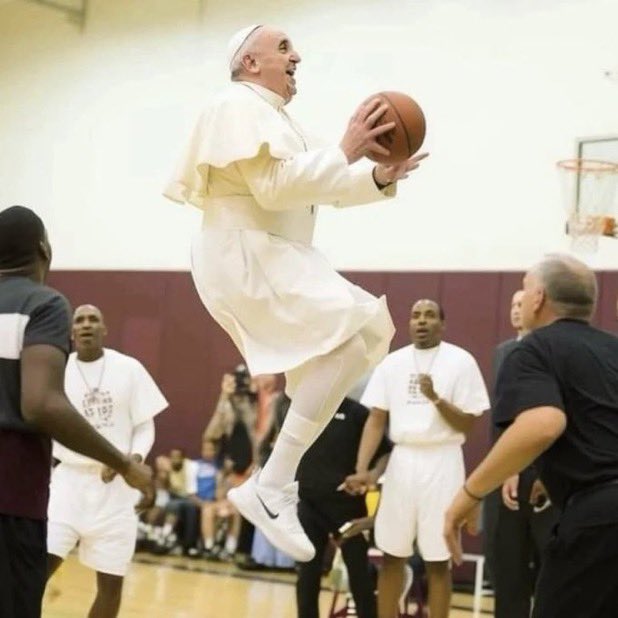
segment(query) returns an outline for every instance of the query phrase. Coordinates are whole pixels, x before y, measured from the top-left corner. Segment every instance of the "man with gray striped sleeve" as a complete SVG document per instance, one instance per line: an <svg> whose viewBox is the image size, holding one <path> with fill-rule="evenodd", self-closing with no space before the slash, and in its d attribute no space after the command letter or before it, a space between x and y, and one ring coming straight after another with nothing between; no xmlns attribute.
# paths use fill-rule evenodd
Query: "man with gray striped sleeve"
<svg viewBox="0 0 618 618"><path fill-rule="evenodd" d="M128 484L146 493L151 493L151 469L133 460L110 444L79 415L67 399L64 390L65 365L70 348L70 308L64 296L44 285L51 261L51 250L43 222L33 211L21 206L13 206L0 212L0 617L5 618L39 618L46 577L46 520L51 464L51 438L76 451L98 460L120 473Z"/></svg>

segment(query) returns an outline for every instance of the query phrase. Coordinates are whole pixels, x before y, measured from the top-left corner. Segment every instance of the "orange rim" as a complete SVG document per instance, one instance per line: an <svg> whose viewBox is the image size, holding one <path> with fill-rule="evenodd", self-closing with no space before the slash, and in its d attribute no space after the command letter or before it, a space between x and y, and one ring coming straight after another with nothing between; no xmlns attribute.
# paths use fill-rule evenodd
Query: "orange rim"
<svg viewBox="0 0 618 618"><path fill-rule="evenodd" d="M618 163L614 163L600 160L584 159L572 159L568 160L562 160L557 162L557 167L565 171L574 172L616 173L618 173Z"/></svg>

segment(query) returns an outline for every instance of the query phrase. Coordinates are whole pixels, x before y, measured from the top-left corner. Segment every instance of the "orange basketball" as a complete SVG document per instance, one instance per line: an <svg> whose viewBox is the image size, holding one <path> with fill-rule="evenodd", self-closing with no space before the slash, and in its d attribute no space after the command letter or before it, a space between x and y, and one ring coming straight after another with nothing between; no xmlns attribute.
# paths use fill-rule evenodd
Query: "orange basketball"
<svg viewBox="0 0 618 618"><path fill-rule="evenodd" d="M425 116L419 105L410 97L404 93L393 91L384 91L367 98L365 102L375 99L379 99L389 107L376 124L376 126L395 121L395 127L390 131L378 137L378 143L390 151L390 155L370 154L369 158L378 163L391 164L402 162L410 157L419 150L424 140L426 129Z"/></svg>

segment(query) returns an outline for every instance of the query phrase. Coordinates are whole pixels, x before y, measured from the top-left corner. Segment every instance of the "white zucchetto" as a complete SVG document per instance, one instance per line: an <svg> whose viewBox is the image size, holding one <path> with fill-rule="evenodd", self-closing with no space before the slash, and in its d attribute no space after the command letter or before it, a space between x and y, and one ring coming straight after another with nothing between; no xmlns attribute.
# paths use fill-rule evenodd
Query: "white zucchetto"
<svg viewBox="0 0 618 618"><path fill-rule="evenodd" d="M257 30L263 26L260 24L254 24L238 30L229 40L227 48L227 52L228 66L231 68L236 57L254 33Z"/></svg>

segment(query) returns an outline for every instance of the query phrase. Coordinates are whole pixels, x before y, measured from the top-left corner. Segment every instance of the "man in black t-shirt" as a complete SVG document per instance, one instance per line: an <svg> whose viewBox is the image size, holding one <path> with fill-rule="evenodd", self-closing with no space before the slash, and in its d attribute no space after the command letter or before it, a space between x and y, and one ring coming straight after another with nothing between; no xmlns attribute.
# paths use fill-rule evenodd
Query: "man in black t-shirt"
<svg viewBox="0 0 618 618"><path fill-rule="evenodd" d="M71 405L64 392L64 370L70 347L70 310L66 299L56 291L43 285L51 260L51 250L42 221L34 212L20 205L0 211L0 617L5 618L39 618L47 573L46 521L51 465L51 437L73 450L98 460L120 473L129 485L150 493L151 469L120 452L94 430Z"/></svg>
<svg viewBox="0 0 618 618"><path fill-rule="evenodd" d="M580 261L567 256L549 256L531 269L524 278L522 309L524 327L531 331L505 359L496 386L495 418L498 424L508 427L485 459L469 477L450 507L445 519L445 535L456 561L461 561L460 527L472 520L480 499L505 480L538 458L537 467L552 500L562 511L558 525L546 549L536 589L534 618L614 618L618 613L618 432L618 338L592 327L589 322L596 306L597 285L594 273Z"/></svg>
<svg viewBox="0 0 618 618"><path fill-rule="evenodd" d="M345 398L332 419L301 460L296 476L299 486L299 518L307 535L316 549L316 555L311 561L298 564L297 597L298 618L319 618L318 602L325 550L330 536L338 537L340 527L345 523L367 517L365 495L351 495L338 489L348 476L355 472L357 453L368 411L366 407L349 398ZM370 574L367 553L369 547L363 534L357 534L344 542L341 547L342 555L348 571L350 587L359 618L376 618L376 605L374 587ZM384 437L375 457L385 455L391 448Z"/></svg>

